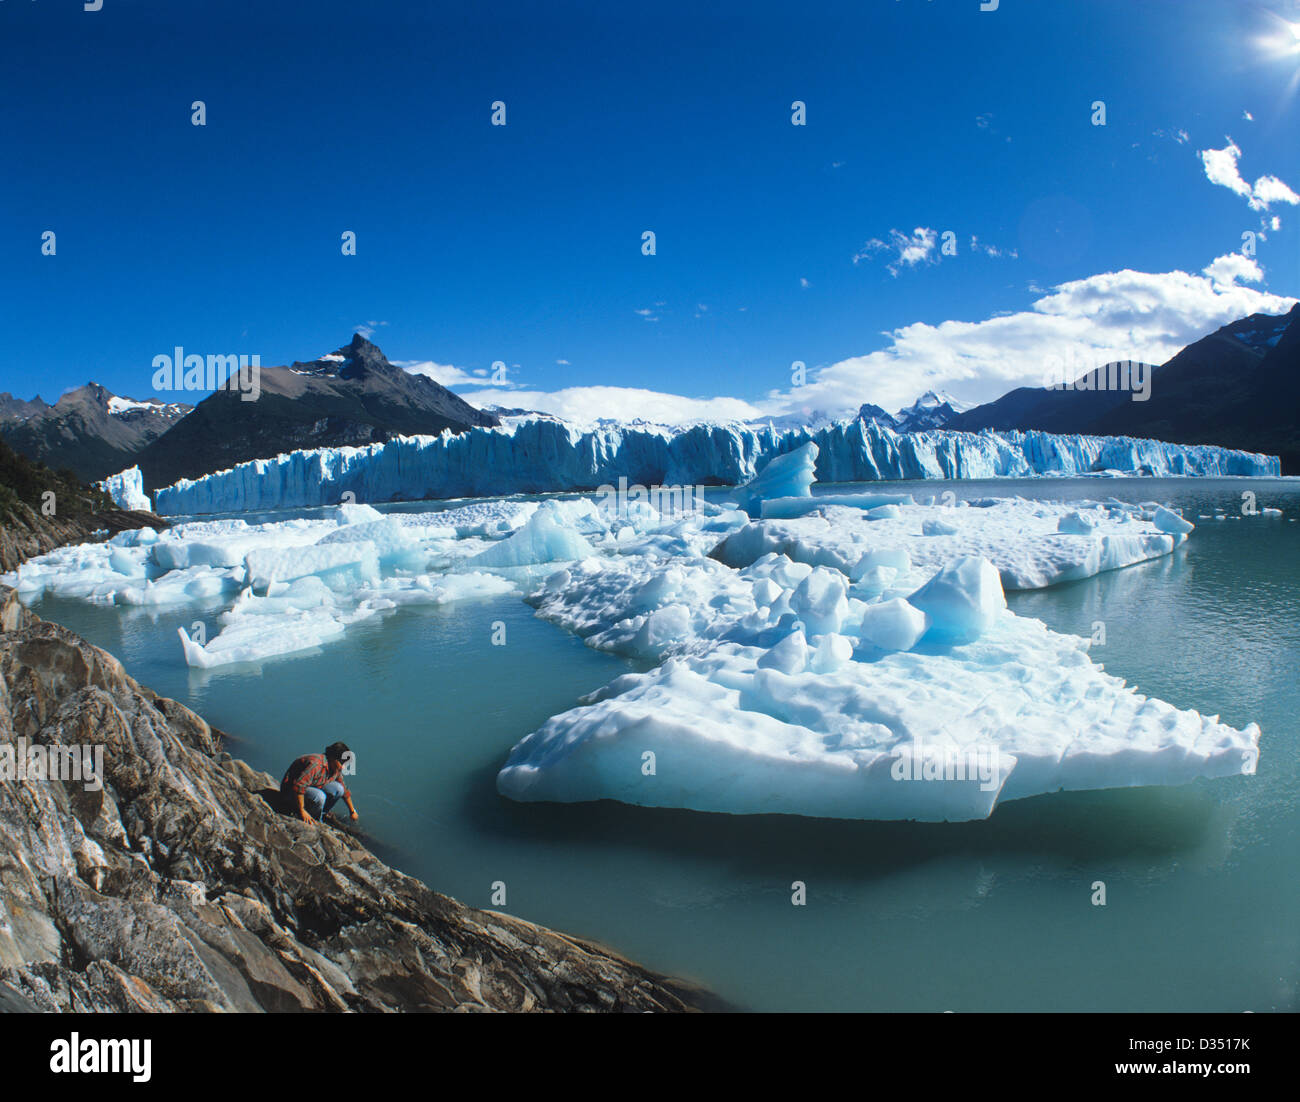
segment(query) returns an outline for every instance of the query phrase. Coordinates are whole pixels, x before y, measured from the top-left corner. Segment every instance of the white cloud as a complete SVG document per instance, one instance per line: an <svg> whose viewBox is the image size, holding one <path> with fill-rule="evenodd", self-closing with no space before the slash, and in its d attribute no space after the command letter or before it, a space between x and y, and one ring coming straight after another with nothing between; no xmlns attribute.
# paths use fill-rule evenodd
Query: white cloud
<svg viewBox="0 0 1300 1102"><path fill-rule="evenodd" d="M980 243L977 236L973 235L970 239L970 248L972 252L982 252L990 257L999 258L1005 257L1018 260L1018 251L1012 248L1001 248Z"/></svg>
<svg viewBox="0 0 1300 1102"><path fill-rule="evenodd" d="M1211 149L1199 151L1207 179L1216 185L1225 187L1246 199L1250 208L1257 211L1267 211L1272 203L1300 204L1300 197L1289 186L1276 176L1268 175L1257 178L1253 186L1242 177L1238 167L1241 151L1229 137L1226 147L1218 150Z"/></svg>
<svg viewBox="0 0 1300 1102"><path fill-rule="evenodd" d="M1254 200L1251 205L1253 209L1268 209L1270 203L1280 202L1292 205L1300 205L1300 196L1276 176L1269 175L1258 178L1253 186Z"/></svg>
<svg viewBox="0 0 1300 1102"><path fill-rule="evenodd" d="M448 364L440 364L433 361L392 361L395 365L400 367L410 374L423 375L447 387L470 384L481 386L510 386L509 381L493 382L486 370L481 368L468 371Z"/></svg>
<svg viewBox="0 0 1300 1102"><path fill-rule="evenodd" d="M887 332L888 347L822 367L803 388L773 391L756 403L729 397L688 397L639 388L608 386L573 387L551 392L535 390L461 392L474 405L500 404L548 412L586 426L602 418L676 425L704 420L754 421L811 408L838 416L851 415L865 401L893 410L909 404L926 389L946 390L961 400L987 402L1018 386L1041 386L1048 375L1059 378L1063 370L1080 374L1113 360L1132 359L1161 364L1188 344L1227 323L1254 312L1285 314L1297 301L1242 285L1263 280L1260 264L1237 253L1217 257L1198 274L1184 272L1148 273L1124 269L1064 283L1042 292L1028 309L971 322L951 320L935 325L916 323Z"/></svg>
<svg viewBox="0 0 1300 1102"><path fill-rule="evenodd" d="M765 413L778 414L809 406L842 415L869 401L891 410L907 404L926 389L943 389L966 401L986 402L1017 386L1041 386L1049 370L1078 367L1078 375L1112 360L1132 359L1160 363L1213 329L1253 312L1284 313L1297 301L1240 285L1242 280L1256 282L1263 276L1254 261L1231 255L1215 259L1200 275L1180 271L1149 273L1126 270L1104 273L1058 285L1022 311L972 322L952 320L935 325L916 323L888 332L889 345L878 351L845 359L820 369L803 388L770 391L763 404Z"/></svg>
<svg viewBox="0 0 1300 1102"><path fill-rule="evenodd" d="M1228 188L1241 196L1250 197L1252 193L1249 185L1240 175L1237 164L1242 151L1229 139L1225 149L1217 150L1209 149L1199 151L1206 175L1211 183Z"/></svg>
<svg viewBox="0 0 1300 1102"><path fill-rule="evenodd" d="M1243 110L1243 119L1247 121L1253 121L1254 117L1248 110Z"/></svg>
<svg viewBox="0 0 1300 1102"><path fill-rule="evenodd" d="M570 361L566 359L558 359L554 362L558 365L566 366L570 365Z"/></svg>
<svg viewBox="0 0 1300 1102"><path fill-rule="evenodd" d="M706 420L721 421L736 420L747 421L759 418L762 411L748 402L733 398L694 398L639 388L608 386L569 387L556 391L512 391L507 395L491 392L464 392L459 395L475 406L498 404L554 414L580 425L590 424L604 417L629 422L638 419L657 424L677 425Z"/></svg>
<svg viewBox="0 0 1300 1102"><path fill-rule="evenodd" d="M920 263L934 263L937 259L934 252L937 236L936 230L926 227L916 227L910 236L896 229L891 229L889 242L871 238L853 258L854 263L873 258L878 252L894 252L894 258L886 267L895 278L900 268L914 266Z"/></svg>
<svg viewBox="0 0 1300 1102"><path fill-rule="evenodd" d="M634 311L646 321L656 322L660 320L653 309L649 308L641 308Z"/></svg>
<svg viewBox="0 0 1300 1102"><path fill-rule="evenodd" d="M1231 253L1217 258L1209 265L1203 269L1203 273L1216 285L1228 287L1240 281L1258 283L1263 279L1263 273L1256 261L1239 253Z"/></svg>
<svg viewBox="0 0 1300 1102"><path fill-rule="evenodd" d="M801 288L807 289L811 286L810 281L805 277L799 277L799 281Z"/></svg>

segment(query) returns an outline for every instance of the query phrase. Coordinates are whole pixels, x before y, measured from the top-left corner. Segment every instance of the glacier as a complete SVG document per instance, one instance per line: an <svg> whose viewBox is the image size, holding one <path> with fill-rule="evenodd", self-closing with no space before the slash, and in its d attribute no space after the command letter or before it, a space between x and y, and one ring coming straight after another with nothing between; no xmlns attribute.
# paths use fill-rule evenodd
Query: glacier
<svg viewBox="0 0 1300 1102"><path fill-rule="evenodd" d="M104 490L118 507L126 510L152 512L153 508L150 499L144 492L142 472L138 466L133 466L96 484L100 489Z"/></svg>
<svg viewBox="0 0 1300 1102"><path fill-rule="evenodd" d="M774 459L814 443L818 451L814 475L821 482L1123 474L1275 477L1281 474L1279 458L1205 445L1175 445L1152 440L1014 431L971 433L937 430L900 434L873 421L843 421L815 430L704 423L681 429L641 424L584 429L548 416L512 418L498 428L476 428L458 435L398 437L381 444L297 451L252 461L193 480L182 480L155 492L155 508L163 515L191 515L334 505L350 494L359 502L377 502L595 490L623 479L648 486L740 485L755 477Z"/></svg>

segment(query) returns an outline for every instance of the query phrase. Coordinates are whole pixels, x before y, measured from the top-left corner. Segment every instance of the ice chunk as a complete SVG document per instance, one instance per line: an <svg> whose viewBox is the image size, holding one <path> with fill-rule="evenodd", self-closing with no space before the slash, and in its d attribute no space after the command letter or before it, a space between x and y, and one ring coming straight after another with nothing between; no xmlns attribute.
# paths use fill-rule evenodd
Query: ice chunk
<svg viewBox="0 0 1300 1102"><path fill-rule="evenodd" d="M862 640L886 651L907 651L912 649L926 633L930 625L930 620L926 613L902 598L895 599L869 605L863 610L859 635Z"/></svg>
<svg viewBox="0 0 1300 1102"><path fill-rule="evenodd" d="M1157 506L1153 518L1155 526L1161 531L1178 536L1191 532L1195 527L1193 523L1185 519L1180 515L1163 506Z"/></svg>
<svg viewBox="0 0 1300 1102"><path fill-rule="evenodd" d="M851 661L853 656L853 641L846 636L835 633L828 633L820 637L808 667L818 673L834 673Z"/></svg>
<svg viewBox="0 0 1300 1102"><path fill-rule="evenodd" d="M402 524L393 518L380 516L380 519L356 522L327 533L318 540L315 546L321 547L345 544L366 543L373 547L381 563L417 568L423 563L424 557L419 536L415 530ZM350 506L354 509L363 507Z"/></svg>
<svg viewBox="0 0 1300 1102"><path fill-rule="evenodd" d="M210 668L245 662L252 662L313 648L341 636L347 626L327 608L285 612L268 624L256 616L239 617L205 646L192 639L183 627L177 628L187 665L198 668Z"/></svg>
<svg viewBox="0 0 1300 1102"><path fill-rule="evenodd" d="M1095 519L1076 510L1070 512L1059 518L1056 529L1063 534L1092 535L1096 529Z"/></svg>
<svg viewBox="0 0 1300 1102"><path fill-rule="evenodd" d="M815 510L830 507L854 508L865 512L884 505L911 505L917 503L911 494L819 494L814 496L776 498L763 500L761 508L762 519L777 519L803 516Z"/></svg>
<svg viewBox="0 0 1300 1102"><path fill-rule="evenodd" d="M126 510L152 512L152 503L143 490L142 472L138 466L133 466L97 484L106 492L118 507Z"/></svg>
<svg viewBox="0 0 1300 1102"><path fill-rule="evenodd" d="M986 632L1006 609L1006 602L998 570L985 557L967 556L938 571L933 578L908 598L910 604L927 615L932 623L928 635L934 639L952 642L969 642Z"/></svg>
<svg viewBox="0 0 1300 1102"><path fill-rule="evenodd" d="M274 547L254 550L246 555L244 562L248 580L255 589L264 590L271 582L291 580L311 575L321 575L346 571L363 581L377 578L379 570L378 556L373 542L360 542L285 548Z"/></svg>
<svg viewBox="0 0 1300 1102"><path fill-rule="evenodd" d="M383 603L390 607L427 604L441 605L463 600L487 598L515 592L516 587L512 581L498 576L474 572L441 576L422 575L412 578L386 578L376 585L359 590L356 595L364 603L378 604Z"/></svg>
<svg viewBox="0 0 1300 1102"><path fill-rule="evenodd" d="M808 648L804 632L797 630L787 636L760 656L756 663L758 669L771 669L789 675L802 672L808 666Z"/></svg>
<svg viewBox="0 0 1300 1102"><path fill-rule="evenodd" d="M796 588L790 601L791 608L803 623L808 634L815 635L839 631L848 612L847 593L847 581L841 573L824 567L816 567Z"/></svg>
<svg viewBox="0 0 1300 1102"><path fill-rule="evenodd" d="M156 542L159 534L153 527L143 527L138 529L129 529L121 531L112 537L108 542L114 546L131 547L142 546Z"/></svg>
<svg viewBox="0 0 1300 1102"><path fill-rule="evenodd" d="M821 669L820 645L810 662L802 635L790 635L769 650L727 642L704 654L679 657L650 672L622 676L584 705L554 717L515 746L497 777L498 791L513 800L570 802L613 798L630 804L744 814L786 814L879 820L957 821L986 818L999 802L1063 790L1185 783L1199 777L1224 777L1254 772L1260 730L1253 723L1242 730L1139 694L1089 660L1084 640L1051 632L1039 621L1007 614L996 635L957 648L884 654L880 659ZM645 751L656 754L657 770L649 776L641 768Z"/></svg>
<svg viewBox="0 0 1300 1102"><path fill-rule="evenodd" d="M384 514L367 504L351 502L346 502L336 507L335 514L337 522L340 526L345 526L377 521L384 519Z"/></svg>
<svg viewBox="0 0 1300 1102"><path fill-rule="evenodd" d="M761 515L762 502L767 499L799 497L806 498L811 495L811 485L814 480L814 470L819 451L815 443L810 442L783 455L778 455L771 459L761 471L737 490L738 506L751 516Z"/></svg>
<svg viewBox="0 0 1300 1102"><path fill-rule="evenodd" d="M596 553L589 542L576 530L561 523L565 513L553 502L545 502L532 516L525 525L512 535L469 560L474 567L505 568L583 559Z"/></svg>
<svg viewBox="0 0 1300 1102"><path fill-rule="evenodd" d="M109 554L109 564L112 570L127 576L143 578L146 572L144 555L121 547L111 547Z"/></svg>

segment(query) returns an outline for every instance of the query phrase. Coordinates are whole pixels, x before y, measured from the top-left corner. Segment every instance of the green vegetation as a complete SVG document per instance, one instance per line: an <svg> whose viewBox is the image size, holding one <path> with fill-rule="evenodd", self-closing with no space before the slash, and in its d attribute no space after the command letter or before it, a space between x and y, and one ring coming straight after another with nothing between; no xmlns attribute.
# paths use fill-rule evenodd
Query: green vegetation
<svg viewBox="0 0 1300 1102"><path fill-rule="evenodd" d="M8 520L13 509L22 503L39 512L45 491L53 491L60 516L70 518L114 508L111 498L101 490L83 485L70 469L52 471L43 463L35 462L17 453L4 441L0 439L0 523Z"/></svg>

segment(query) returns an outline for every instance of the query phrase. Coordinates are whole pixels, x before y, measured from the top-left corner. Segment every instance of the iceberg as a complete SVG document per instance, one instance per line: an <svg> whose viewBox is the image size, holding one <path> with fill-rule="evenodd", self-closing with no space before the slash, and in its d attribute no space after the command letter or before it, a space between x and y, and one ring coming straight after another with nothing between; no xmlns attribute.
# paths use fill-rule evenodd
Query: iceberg
<svg viewBox="0 0 1300 1102"><path fill-rule="evenodd" d="M118 507L126 510L152 512L153 508L149 497L144 493L142 472L138 466L134 466L97 483L98 487L106 492Z"/></svg>
<svg viewBox="0 0 1300 1102"><path fill-rule="evenodd" d="M846 573L856 583L863 581L874 567L889 566L911 572L918 582L934 570L966 554L987 557L999 571L1003 589L1037 589L1087 577L1169 554L1186 540L1192 525L1171 512L1178 525L1120 503L1058 503L1011 498L959 503L955 506L893 505L896 515L872 517L872 511L833 506L805 516L786 519L753 521L729 533L710 552L710 556L734 568L745 568L767 554L780 554L812 566L832 566Z"/></svg>
<svg viewBox="0 0 1300 1102"><path fill-rule="evenodd" d="M514 800L572 802L612 799L631 804L739 814L780 814L876 820L962 821L987 818L1000 802L1063 790L1177 784L1200 778L1254 773L1260 728L1253 724L1242 730L1141 695L1089 660L1084 640L1051 632L1041 622L1002 611L989 631L971 644L887 654L877 660L823 665L798 631L770 649L726 643L701 654L674 657L650 672L622 676L582 706L554 717L515 746L497 777L498 791Z"/></svg>
<svg viewBox="0 0 1300 1102"><path fill-rule="evenodd" d="M538 508L521 528L505 539L495 544L470 560L471 564L478 567L511 568L585 558L595 554L591 544L574 528L566 524L563 511L558 503L547 502Z"/></svg>
<svg viewBox="0 0 1300 1102"><path fill-rule="evenodd" d="M754 485L758 499L777 499L781 493L807 501L800 486L809 454L814 456L813 475L821 482L1088 475L1112 471L1126 474L1275 477L1281 474L1279 458L1205 445L1175 445L1152 440L1014 431L974 433L937 430L900 434L877 422L856 420L831 424L816 431L727 424L701 424L682 429L640 425L583 429L549 417L526 417L495 428L475 428L457 435L398 437L381 444L297 451L249 462L193 480L181 480L156 492L155 509L169 516L334 505L351 492L357 501L377 502L597 490L626 480L646 486ZM799 454L765 477L764 472L776 459Z"/></svg>
<svg viewBox="0 0 1300 1102"><path fill-rule="evenodd" d="M612 799L631 804L739 814L782 814L880 820L958 821L987 818L999 802L1063 790L1173 784L1255 772L1260 732L1256 724L1241 730L1140 694L1090 660L1087 642L1008 611L997 570L987 559L962 555L937 570L907 599L893 590L872 603L857 601L831 582L832 571L772 555L720 587L716 621L687 626L655 670L624 675L517 743L497 776L498 791L512 800L572 802ZM567 570L552 578L534 600L550 619L562 619L566 592L573 591L589 643L635 652L635 625L623 615L660 600L685 611L681 598L710 587L682 564L669 584L628 601L626 585L595 585ZM799 622L789 609L799 593Z"/></svg>
<svg viewBox="0 0 1300 1102"><path fill-rule="evenodd" d="M752 515L762 515L763 504L769 499L810 499L815 467L819 451L815 443L809 442L792 451L773 457L762 470L737 490L739 508Z"/></svg>

